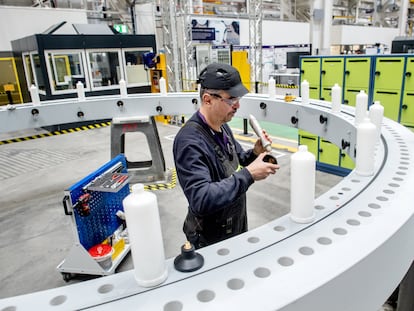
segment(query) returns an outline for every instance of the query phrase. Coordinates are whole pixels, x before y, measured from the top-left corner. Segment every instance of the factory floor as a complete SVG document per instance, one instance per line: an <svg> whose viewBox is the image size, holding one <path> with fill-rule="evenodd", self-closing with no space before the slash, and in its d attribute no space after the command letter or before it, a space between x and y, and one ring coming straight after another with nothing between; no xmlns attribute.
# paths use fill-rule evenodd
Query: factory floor
<svg viewBox="0 0 414 311"><path fill-rule="evenodd" d="M110 125L99 128L8 143L9 139L47 133L42 129L0 134L0 177L1 185L0 208L0 261L1 265L0 282L0 299L67 285L57 267L65 259L76 240L75 224L70 216L65 215L62 203L64 190L91 173L110 160ZM276 135L277 128L267 130L272 135L275 148L271 151L276 156L281 167L277 173L265 180L254 183L248 191L247 200L249 223L249 229L255 228L289 212L290 190L289 178L290 170L289 166L291 152L296 150L296 142L287 133L280 137ZM186 237L182 232L182 223L186 213L187 203L178 182L172 189L154 190L158 200L165 252L167 259L178 255ZM179 126L157 122L157 127L165 159L166 169L173 169L172 143ZM316 176L316 195L318 196L340 181L341 177L317 171ZM255 136L244 135L245 131L239 127L242 122L236 121L231 125L237 137L245 148L252 146ZM118 266L116 273L132 269L133 263L129 253ZM148 146L144 135L141 141L135 141L138 153L145 153ZM69 284L84 281L96 276L79 274L70 280ZM133 159L134 145L126 153L127 159Z"/></svg>

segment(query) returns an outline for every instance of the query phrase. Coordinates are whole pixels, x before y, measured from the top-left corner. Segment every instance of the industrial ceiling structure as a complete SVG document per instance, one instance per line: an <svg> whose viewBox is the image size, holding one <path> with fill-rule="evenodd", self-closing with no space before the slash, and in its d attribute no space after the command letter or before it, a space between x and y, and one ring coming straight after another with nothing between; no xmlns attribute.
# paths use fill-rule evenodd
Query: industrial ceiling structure
<svg viewBox="0 0 414 311"><path fill-rule="evenodd" d="M161 0L152 1L150 0L0 0L0 5L14 6L33 7L65 8L86 10L90 12L89 16L91 20L98 20L104 22L122 22L126 24L131 24L131 9L135 4L149 3L154 2L158 9L162 5ZM368 25L387 27L398 27L398 19L400 7L400 0L333 0L333 24L343 24ZM311 17L311 12L312 0L261 0L263 18L290 21L309 22ZM249 11L249 0L224 0L220 1L203 1L203 14L226 16L231 17L248 17ZM178 8L177 13L188 1L180 0L176 2ZM408 15L412 14L410 9Z"/></svg>

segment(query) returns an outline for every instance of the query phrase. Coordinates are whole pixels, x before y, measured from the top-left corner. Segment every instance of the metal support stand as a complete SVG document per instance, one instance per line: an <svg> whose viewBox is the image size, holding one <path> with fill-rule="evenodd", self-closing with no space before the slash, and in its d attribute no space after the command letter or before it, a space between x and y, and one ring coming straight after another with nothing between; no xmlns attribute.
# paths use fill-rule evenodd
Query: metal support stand
<svg viewBox="0 0 414 311"><path fill-rule="evenodd" d="M414 294L413 296L414 290L414 263L412 263L412 265L403 279L400 284L399 290L397 307L397 311L409 311L414 310Z"/></svg>
<svg viewBox="0 0 414 311"><path fill-rule="evenodd" d="M111 125L111 156L112 158L121 153L125 153L125 133L130 132L141 132L146 135L147 140L151 156L151 161L130 162L127 158L127 169L131 184L132 183L144 183L158 181L163 181L165 178L165 162L154 117L150 117L122 117L113 119Z"/></svg>

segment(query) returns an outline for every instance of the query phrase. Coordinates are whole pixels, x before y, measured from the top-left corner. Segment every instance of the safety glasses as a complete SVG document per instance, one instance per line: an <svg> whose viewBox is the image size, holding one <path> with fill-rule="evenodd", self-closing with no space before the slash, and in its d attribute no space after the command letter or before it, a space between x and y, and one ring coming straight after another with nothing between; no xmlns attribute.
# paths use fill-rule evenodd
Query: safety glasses
<svg viewBox="0 0 414 311"><path fill-rule="evenodd" d="M236 104L240 101L240 98L238 97L225 98L220 95L221 94L207 92L207 94L208 94L217 98L221 100L230 106L232 106Z"/></svg>

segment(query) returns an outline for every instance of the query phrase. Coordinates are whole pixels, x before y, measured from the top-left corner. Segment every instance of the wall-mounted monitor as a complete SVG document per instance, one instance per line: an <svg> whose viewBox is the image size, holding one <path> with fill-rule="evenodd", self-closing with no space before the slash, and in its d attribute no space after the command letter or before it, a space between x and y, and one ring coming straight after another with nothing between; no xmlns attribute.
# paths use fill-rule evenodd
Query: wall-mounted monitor
<svg viewBox="0 0 414 311"><path fill-rule="evenodd" d="M309 55L310 55L310 52L306 51L298 51L296 52L287 52L287 62L286 67L289 68L299 68L300 66L299 60L300 56Z"/></svg>

